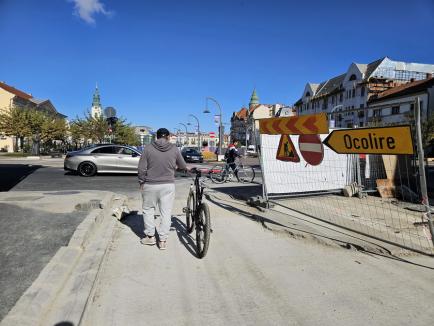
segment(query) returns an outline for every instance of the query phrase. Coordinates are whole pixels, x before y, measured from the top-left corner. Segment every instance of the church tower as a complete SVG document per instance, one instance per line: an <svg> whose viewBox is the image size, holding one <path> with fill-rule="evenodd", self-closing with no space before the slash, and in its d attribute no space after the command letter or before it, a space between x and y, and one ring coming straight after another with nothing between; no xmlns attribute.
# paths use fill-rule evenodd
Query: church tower
<svg viewBox="0 0 434 326"><path fill-rule="evenodd" d="M256 88L254 88L249 104L249 109L252 109L254 106L259 104L259 97L258 97L256 92Z"/></svg>
<svg viewBox="0 0 434 326"><path fill-rule="evenodd" d="M93 97L91 112L91 116L95 118L95 117L103 115L102 108L100 100L100 96L98 86L96 85L95 91Z"/></svg>

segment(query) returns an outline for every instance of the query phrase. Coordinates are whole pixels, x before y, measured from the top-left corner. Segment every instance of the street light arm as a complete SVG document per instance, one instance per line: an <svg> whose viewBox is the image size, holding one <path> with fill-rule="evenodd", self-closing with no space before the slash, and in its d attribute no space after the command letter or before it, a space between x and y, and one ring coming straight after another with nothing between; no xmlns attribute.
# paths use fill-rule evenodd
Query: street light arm
<svg viewBox="0 0 434 326"><path fill-rule="evenodd" d="M206 97L206 100L210 100L212 101L218 106L220 114L220 118L222 116L222 112L220 104L219 105L218 101L211 97Z"/></svg>

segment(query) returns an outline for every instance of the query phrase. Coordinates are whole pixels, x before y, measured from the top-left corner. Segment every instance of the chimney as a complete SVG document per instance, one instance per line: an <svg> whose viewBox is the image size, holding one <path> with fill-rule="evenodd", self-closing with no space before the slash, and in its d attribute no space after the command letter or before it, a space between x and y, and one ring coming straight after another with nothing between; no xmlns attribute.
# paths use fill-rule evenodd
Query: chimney
<svg viewBox="0 0 434 326"><path fill-rule="evenodd" d="M427 73L426 75L426 79L428 79L432 78L432 73Z"/></svg>

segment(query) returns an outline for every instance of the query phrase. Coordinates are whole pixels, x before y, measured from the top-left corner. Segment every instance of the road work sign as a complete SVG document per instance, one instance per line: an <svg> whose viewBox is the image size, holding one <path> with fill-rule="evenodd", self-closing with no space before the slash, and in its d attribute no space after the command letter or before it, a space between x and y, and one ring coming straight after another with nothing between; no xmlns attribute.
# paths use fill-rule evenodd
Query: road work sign
<svg viewBox="0 0 434 326"><path fill-rule="evenodd" d="M300 158L298 154L292 141L291 140L289 135L281 135L277 152L276 157L277 160L284 161L296 162L300 162Z"/></svg>
<svg viewBox="0 0 434 326"><path fill-rule="evenodd" d="M323 145L319 136L317 135L299 135L299 148L302 156L307 163L314 166L318 165L322 162L324 155L324 150Z"/></svg>
<svg viewBox="0 0 434 326"><path fill-rule="evenodd" d="M372 128L364 128L341 130L333 130L323 142L323 144L340 154L383 154L387 155L400 154L412 154L414 153L411 129L409 125L403 126L386 127Z"/></svg>
<svg viewBox="0 0 434 326"><path fill-rule="evenodd" d="M327 134L329 131L327 117L325 113L319 113L321 114L307 115L297 116L278 118L260 119L260 133L272 135L277 134L290 134L294 135L313 134Z"/></svg>

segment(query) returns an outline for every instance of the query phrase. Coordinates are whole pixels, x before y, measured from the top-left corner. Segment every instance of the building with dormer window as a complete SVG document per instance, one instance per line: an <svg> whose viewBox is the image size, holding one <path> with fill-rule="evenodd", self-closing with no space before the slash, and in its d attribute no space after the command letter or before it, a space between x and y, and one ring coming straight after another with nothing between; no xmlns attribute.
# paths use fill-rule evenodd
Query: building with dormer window
<svg viewBox="0 0 434 326"><path fill-rule="evenodd" d="M352 63L344 74L342 74L320 83L307 83L304 89L302 97L294 104L298 115L311 114L326 112L334 122L336 127L361 127L368 126L375 115L368 107L367 104L370 98L391 88L401 85L410 81L425 79L434 72L434 65L430 64L410 63L392 60L386 57L367 64Z"/></svg>

